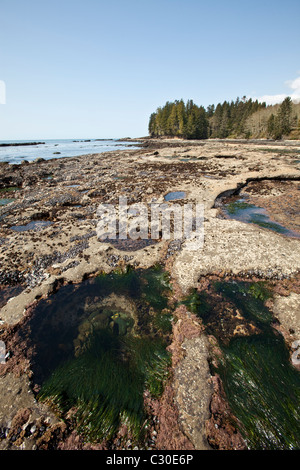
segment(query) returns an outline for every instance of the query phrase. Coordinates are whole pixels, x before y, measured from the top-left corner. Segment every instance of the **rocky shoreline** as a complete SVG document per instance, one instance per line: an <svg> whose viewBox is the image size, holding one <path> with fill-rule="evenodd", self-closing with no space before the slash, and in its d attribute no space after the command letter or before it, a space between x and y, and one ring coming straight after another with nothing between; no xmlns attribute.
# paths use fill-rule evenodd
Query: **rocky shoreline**
<svg viewBox="0 0 300 470"><path fill-rule="evenodd" d="M199 141L137 139L144 144L137 150L117 151L72 158L60 158L17 165L0 164L0 197L4 201L0 208L0 339L6 343L8 356L5 364L0 364L0 449L104 448L115 449L134 449L133 441L120 435L113 442L97 444L86 443L45 404L38 402L32 389L30 364L24 360L24 344L16 344L18 328L31 316L34 307L40 300L50 297L63 285L80 283L84 279L128 265L145 269L159 263L170 273L174 299L178 301L194 289L206 284L210 276L222 279L262 279L271 282L275 293L271 307L280 331L292 353L292 344L300 339L300 299L299 276L300 262L299 239L287 237L262 227L224 218L215 200L222 194L229 194L243 187L253 201L266 208L274 219L294 230L300 230L299 201L300 162L300 142L224 141L217 140ZM172 338L172 378L160 400L145 399L152 419L144 449L242 449L247 447L234 425L220 379L211 373L208 360L216 347L214 339L207 335L201 320L182 306L175 310ZM171 191L185 192L184 202L204 204L204 247L199 251L190 251L188 242L161 240L151 244L132 240L121 243L107 243L96 238L98 204L118 204L120 196L127 198L128 203L163 203L165 195Z"/></svg>

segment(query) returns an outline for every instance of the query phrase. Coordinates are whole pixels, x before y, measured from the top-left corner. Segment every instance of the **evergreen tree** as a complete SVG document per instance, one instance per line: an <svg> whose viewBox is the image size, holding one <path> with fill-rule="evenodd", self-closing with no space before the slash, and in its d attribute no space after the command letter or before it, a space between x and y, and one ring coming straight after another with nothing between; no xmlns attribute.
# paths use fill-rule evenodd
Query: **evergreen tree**
<svg viewBox="0 0 300 470"><path fill-rule="evenodd" d="M261 103L248 99L244 95L241 100L238 98L234 101L229 102L225 101L216 105L209 105L205 111L203 106L197 106L192 100L188 100L186 105L182 99L171 102L167 102L163 107L159 107L156 112L151 114L149 121L149 134L154 137L166 136L177 137L181 137L189 139L224 138L231 136L238 137L236 136L251 137L251 132L247 123L251 115L261 110L266 108L266 103ZM268 124L268 135L279 139L282 134L288 134L292 124L291 113L292 106L290 98L284 101L281 106L278 114L272 118Z"/></svg>
<svg viewBox="0 0 300 470"><path fill-rule="evenodd" d="M178 128L177 135L180 136L184 136L185 132L186 124L186 110L185 105L183 100L180 100L177 104L176 108L177 112Z"/></svg>
<svg viewBox="0 0 300 470"><path fill-rule="evenodd" d="M211 118L214 114L215 109L215 105L213 103L211 106L210 104L207 108L206 112L207 114L207 118Z"/></svg>
<svg viewBox="0 0 300 470"><path fill-rule="evenodd" d="M154 136L156 133L156 127L155 129L156 123L156 113L152 113L149 120L149 125L148 127L149 135Z"/></svg>
<svg viewBox="0 0 300 470"><path fill-rule="evenodd" d="M221 104L219 103L218 103L214 114L212 118L212 132L211 136L215 138L221 137L220 136L220 131L222 119L223 112L223 108Z"/></svg>
<svg viewBox="0 0 300 470"><path fill-rule="evenodd" d="M222 116L222 120L220 124L219 137L221 138L227 138L230 132L230 108L229 104L225 101L223 104Z"/></svg>
<svg viewBox="0 0 300 470"><path fill-rule="evenodd" d="M276 140L281 139L284 135L288 135L291 131L292 125L292 121L291 117L292 113L292 101L290 97L287 97L281 104L276 116L272 113L268 120L267 125L267 131L268 135Z"/></svg>
<svg viewBox="0 0 300 470"><path fill-rule="evenodd" d="M165 130L166 135L174 136L177 134L178 128L178 123L177 114L176 105L177 104L173 103L170 114L168 118L167 125L165 129Z"/></svg>
<svg viewBox="0 0 300 470"><path fill-rule="evenodd" d="M289 134L291 130L291 121L292 105L292 101L290 97L287 97L282 103L279 110L279 114L280 126L282 134L285 135Z"/></svg>
<svg viewBox="0 0 300 470"><path fill-rule="evenodd" d="M209 129L208 121L204 107L201 106L200 108L197 108L197 134L196 138L199 139L207 139L208 137L208 127Z"/></svg>

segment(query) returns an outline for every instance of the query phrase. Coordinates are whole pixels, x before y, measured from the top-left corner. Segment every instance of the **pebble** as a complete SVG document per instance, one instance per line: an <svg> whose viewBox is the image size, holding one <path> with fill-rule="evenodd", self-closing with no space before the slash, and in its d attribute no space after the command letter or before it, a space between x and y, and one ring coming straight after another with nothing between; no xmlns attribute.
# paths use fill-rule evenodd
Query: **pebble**
<svg viewBox="0 0 300 470"><path fill-rule="evenodd" d="M34 434L35 433L37 428L36 425L33 425L30 429L31 434Z"/></svg>

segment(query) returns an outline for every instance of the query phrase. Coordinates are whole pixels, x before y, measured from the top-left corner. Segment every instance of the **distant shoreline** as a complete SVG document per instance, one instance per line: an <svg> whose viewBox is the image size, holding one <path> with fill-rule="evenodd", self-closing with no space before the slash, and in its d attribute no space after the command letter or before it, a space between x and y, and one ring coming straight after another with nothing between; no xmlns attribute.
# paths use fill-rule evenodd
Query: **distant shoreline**
<svg viewBox="0 0 300 470"><path fill-rule="evenodd" d="M19 146L24 146L37 145L41 145L46 143L44 142L26 142L24 143L2 143L1 142L0 147L4 147Z"/></svg>

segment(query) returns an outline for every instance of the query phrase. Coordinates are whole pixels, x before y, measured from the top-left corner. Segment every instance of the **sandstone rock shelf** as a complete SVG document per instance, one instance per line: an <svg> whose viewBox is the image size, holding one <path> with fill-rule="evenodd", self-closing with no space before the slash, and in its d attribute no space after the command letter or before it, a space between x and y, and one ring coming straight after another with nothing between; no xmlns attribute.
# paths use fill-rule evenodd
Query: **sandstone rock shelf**
<svg viewBox="0 0 300 470"><path fill-rule="evenodd" d="M220 217L220 208L214 203L218 197L242 189L248 191L250 197L266 205L270 214L281 223L288 223L292 230L299 228L299 189L300 167L296 157L300 150L300 142L238 141L193 141L144 139L142 148L87 155L74 158L60 158L18 165L0 164L0 197L11 201L0 207L0 303L1 337L9 338L31 313L33 304L52 295L61 285L79 282L100 272L110 273L114 269L129 265L145 269L160 262L170 274L174 298L180 299L210 276L229 277L243 277L268 280L273 283L275 291L273 310L288 346L300 338L297 311L300 296L299 281L300 258L299 241L261 227ZM152 404L161 417L160 432L156 441L157 448L208 448L205 423L209 417L209 405L213 393L222 388L215 385L214 392L207 361L211 347L199 320L183 309L177 311L172 349L174 379L159 404ZM185 192L185 198L174 204L197 203L204 205L204 244L198 251L191 251L188 240L179 242L160 239L153 243L132 243L126 252L126 242L119 250L120 245L98 240L96 231L98 204L117 205L120 196L127 198L128 205L135 203L165 203L165 194L178 191ZM55 429L60 441L66 443L66 435L58 418L46 407L35 400L30 387L30 363L21 369L22 348L21 344L19 352L9 351L8 363L0 365L0 429L4 430L0 437L0 448L34 448L47 445L38 433L19 435L14 441L9 438L13 420L42 427ZM44 221L39 230L14 231L15 226L35 226L34 221ZM87 444L69 438L69 445L82 448ZM174 427L174 435L167 434L168 418ZM184 398L189 390L196 391L187 402ZM201 404L196 400L200 389L202 394Z"/></svg>

